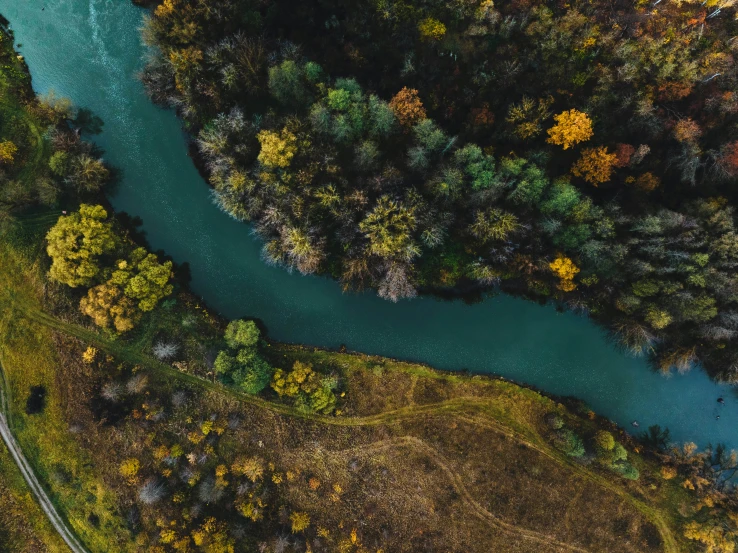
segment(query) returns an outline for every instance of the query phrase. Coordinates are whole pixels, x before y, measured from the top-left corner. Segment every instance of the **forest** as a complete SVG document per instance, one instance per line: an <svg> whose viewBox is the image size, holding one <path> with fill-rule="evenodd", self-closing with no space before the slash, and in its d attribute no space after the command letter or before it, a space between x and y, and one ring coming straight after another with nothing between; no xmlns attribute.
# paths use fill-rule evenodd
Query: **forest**
<svg viewBox="0 0 738 553"><path fill-rule="evenodd" d="M716 378L733 382L738 376L737 242L734 209L738 156L736 73L733 61L737 23L732 0L589 3L518 1L496 5L492 0L321 2L164 0L156 5L142 32L153 53L141 77L153 101L178 109L196 143L201 164L213 188L213 201L234 218L251 223L263 240L265 260L305 274L328 274L350 289L371 288L390 301L441 291L460 293L496 288L587 314L604 324L623 347L636 354L648 354L662 371L685 370L699 362Z"/></svg>

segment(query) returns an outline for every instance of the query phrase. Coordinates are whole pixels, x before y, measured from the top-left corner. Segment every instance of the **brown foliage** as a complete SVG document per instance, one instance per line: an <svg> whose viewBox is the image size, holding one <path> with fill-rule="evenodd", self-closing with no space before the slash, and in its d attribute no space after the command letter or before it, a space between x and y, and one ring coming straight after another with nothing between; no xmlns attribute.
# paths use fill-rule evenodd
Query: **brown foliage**
<svg viewBox="0 0 738 553"><path fill-rule="evenodd" d="M426 111L416 89L410 89L403 87L391 100L389 104L390 108L394 111L400 123L403 127L408 128L427 117Z"/></svg>
<svg viewBox="0 0 738 553"><path fill-rule="evenodd" d="M631 158L635 152L635 147L629 144L619 143L616 147L615 155L616 155L615 167L622 168L628 166L630 162Z"/></svg>

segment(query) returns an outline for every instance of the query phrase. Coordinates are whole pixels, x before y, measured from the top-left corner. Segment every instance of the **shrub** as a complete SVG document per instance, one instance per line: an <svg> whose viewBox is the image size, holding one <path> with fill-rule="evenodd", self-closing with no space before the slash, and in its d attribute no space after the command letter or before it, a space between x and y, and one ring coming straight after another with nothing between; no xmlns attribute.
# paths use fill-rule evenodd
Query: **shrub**
<svg viewBox="0 0 738 553"><path fill-rule="evenodd" d="M615 440L612 434L608 431L600 430L595 435L593 441L596 449L598 453L612 451L615 446Z"/></svg>
<svg viewBox="0 0 738 553"><path fill-rule="evenodd" d="M119 468L119 472L124 478L128 479L132 479L136 477L140 469L140 461L135 458L130 458L125 460L121 463Z"/></svg>
<svg viewBox="0 0 738 553"><path fill-rule="evenodd" d="M547 425L551 428L555 430L559 430L564 426L564 422L562 418L558 414L554 413L547 413L544 418Z"/></svg>
<svg viewBox="0 0 738 553"><path fill-rule="evenodd" d="M147 505L151 505L156 503L162 499L165 495L166 489L164 483L160 481L157 478L153 477L146 481L144 485L139 490L138 497L140 501Z"/></svg>
<svg viewBox="0 0 738 553"><path fill-rule="evenodd" d="M304 512L293 512L290 516L291 525L292 533L297 533L302 531L308 528L310 524L310 518L308 514Z"/></svg>
<svg viewBox="0 0 738 553"><path fill-rule="evenodd" d="M638 469L628 462L626 461L614 464L612 468L618 473L625 478L632 480L639 480L639 473Z"/></svg>
<svg viewBox="0 0 738 553"><path fill-rule="evenodd" d="M569 429L561 429L556 436L556 445L567 455L573 457L582 457L585 453L585 449L584 444L580 437L573 431Z"/></svg>

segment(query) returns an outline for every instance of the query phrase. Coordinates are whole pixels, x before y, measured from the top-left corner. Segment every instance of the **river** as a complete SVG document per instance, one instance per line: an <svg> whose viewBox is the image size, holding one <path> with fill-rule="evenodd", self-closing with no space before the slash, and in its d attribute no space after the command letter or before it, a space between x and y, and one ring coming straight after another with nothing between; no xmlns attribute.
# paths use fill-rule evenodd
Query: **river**
<svg viewBox="0 0 738 553"><path fill-rule="evenodd" d="M145 12L125 0L0 0L0 12L9 19L29 66L37 93L52 90L93 111L105 121L104 131L94 139L106 152L106 160L124 172L121 184L110 198L115 208L140 217L153 249L163 249L178 262L190 262L193 290L213 308L231 318L246 316L263 319L272 339L328 347L346 346L352 350L424 362L437 368L492 373L535 386L545 392L582 398L597 412L628 428L634 419L644 428L655 423L669 428L675 441L693 441L702 446L719 441L738 448L738 399L727 386L715 385L700 369L667 378L651 371L644 360L632 358L616 350L606 339L602 331L585 318L503 295L472 306L425 297L393 304L370 294L343 294L338 284L325 278L299 276L262 262L259 243L247 225L235 222L212 205L209 189L187 156L186 141L175 113L152 106L136 78L146 52L137 33ZM724 395L726 405L720 406L715 399Z"/></svg>

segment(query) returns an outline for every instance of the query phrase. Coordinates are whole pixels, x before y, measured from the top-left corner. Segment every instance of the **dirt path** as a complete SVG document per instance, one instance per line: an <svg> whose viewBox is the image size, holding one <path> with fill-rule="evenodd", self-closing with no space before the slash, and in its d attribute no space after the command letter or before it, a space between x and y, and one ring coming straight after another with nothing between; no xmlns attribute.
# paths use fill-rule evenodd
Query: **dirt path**
<svg viewBox="0 0 738 553"><path fill-rule="evenodd" d="M662 538L664 553L677 553L679 549L671 530L659 511L636 498L606 478L574 463L569 462L542 444L533 442L530 438L491 419L484 409L489 403L489 399L472 397L456 398L433 404L411 405L391 411L369 416L345 418L309 414L296 410L289 406L270 402L177 370L140 352L132 350L119 343L106 340L97 334L79 326L61 321L37 308L16 301L16 306L29 318L39 323L80 339L124 360L143 365L174 378L192 383L220 394L229 395L241 401L279 414L337 426L356 427L395 423L422 415L450 415L469 423L489 428L527 445L542 454L569 467L591 481L613 492L632 504L657 526Z"/></svg>
<svg viewBox="0 0 738 553"><path fill-rule="evenodd" d="M5 387L0 385L0 436L6 445L11 455L40 506L55 529L73 553L87 553L87 551L80 543L58 513L50 499L44 490L10 430L6 417L7 402L4 391ZM0 365L0 374L3 369Z"/></svg>

